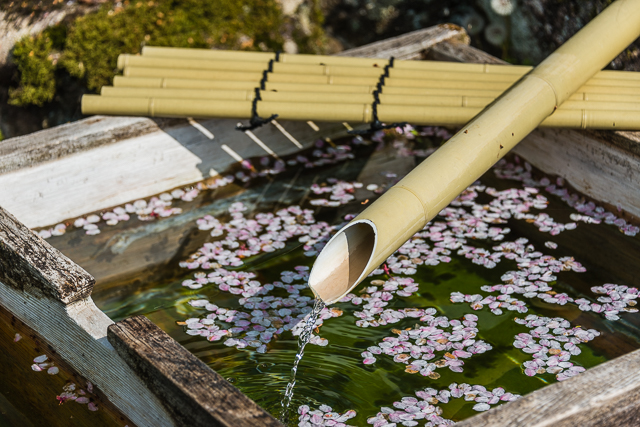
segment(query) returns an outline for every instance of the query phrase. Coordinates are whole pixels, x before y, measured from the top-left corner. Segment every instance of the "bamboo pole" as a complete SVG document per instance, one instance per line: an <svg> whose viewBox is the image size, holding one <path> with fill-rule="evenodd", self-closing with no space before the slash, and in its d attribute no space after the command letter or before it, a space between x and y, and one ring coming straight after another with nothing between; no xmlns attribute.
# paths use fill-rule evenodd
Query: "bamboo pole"
<svg viewBox="0 0 640 427"><path fill-rule="evenodd" d="M167 47L160 47L144 46L141 55L146 57L169 58L178 60L191 59L234 61L267 61L276 59L276 53L237 51L232 51L201 49L191 49ZM382 68L389 64L389 60L377 58L360 58L333 56L296 54L280 54L278 62L301 64L316 64L321 63L329 65L373 67ZM395 61L394 67L406 69L423 69L449 71L459 70L461 63L433 61ZM469 64L469 69L475 69L481 72L495 72L503 66L490 64ZM531 67L513 66L501 73L513 73L518 68L529 68Z"/></svg>
<svg viewBox="0 0 640 427"><path fill-rule="evenodd" d="M114 87L192 89L249 90L259 86L257 82L224 81L142 77L134 77L114 76ZM622 102L637 102L640 96L640 87L620 87L584 86L570 98L574 100L584 100ZM373 85L321 85L298 83L277 83L266 81L264 90L271 91L290 91L323 93L327 92L342 93L372 93L377 87ZM504 92L499 90L432 88L390 87L382 86L382 93L400 95L444 95L490 97L495 98Z"/></svg>
<svg viewBox="0 0 640 427"><path fill-rule="evenodd" d="M166 58L154 58L123 54L118 57L118 69L133 68L147 68L181 70L257 72L261 73L269 68L268 63L259 62L235 61L184 60L178 61ZM270 65L271 73L278 74L331 75L335 76L368 77L378 78L385 72L383 68L373 67L359 67L332 65L295 64L276 62ZM388 70L389 77L393 78L412 79L467 80L482 81L513 82L522 76L514 73L500 74L491 74L462 71L421 70L401 69L393 67Z"/></svg>
<svg viewBox="0 0 640 427"><path fill-rule="evenodd" d="M263 75L256 73L246 73L230 71L188 70L170 69L127 67L124 71L124 76L132 77L176 78L183 79L206 80L254 81L257 86ZM510 87L514 81L496 82L490 82L467 80L444 80L387 78L384 83L384 87L427 88L456 89L489 90L498 90L503 91ZM378 84L379 78L373 77L336 76L294 74L285 74L269 73L268 81L278 83L290 83L320 85L326 84L333 85L363 85L374 86ZM624 92L629 85L626 81L622 81L599 79L592 79L584 85L590 87L594 86L613 87ZM632 89L640 89L638 86Z"/></svg>
<svg viewBox="0 0 640 427"><path fill-rule="evenodd" d="M118 57L118 69L156 69L155 75L159 76L163 70L169 71L172 77L178 77L182 72L186 76L197 76L193 78L211 78L224 79L220 73L227 72L252 73L262 76L263 71L269 68L272 74L277 74L319 76L340 76L351 77L378 78L384 73L385 69L370 67L338 66L330 65L292 64L276 62L270 66L263 62L236 61L186 60L177 61L173 59L137 56L127 54L123 54ZM462 69L453 71L401 69L395 66L385 71L390 79L421 79L459 81L498 82L511 84L526 74L527 70L520 68L518 73L485 73ZM634 82L640 83L640 73L619 71L615 72L608 71L596 74L588 84L610 86L626 86ZM501 71L509 70L510 66L502 66Z"/></svg>
<svg viewBox="0 0 640 427"><path fill-rule="evenodd" d="M191 59L196 60L221 61L266 62L276 59L276 53L238 51L229 51L204 49L160 47L146 46L142 50L142 56L149 58L159 58L179 60ZM392 67L400 69L423 70L457 71L498 74L516 74L521 76L533 69L534 67L504 64L478 64L437 61L423 61L397 60ZM384 67L390 62L384 59L295 54L280 54L278 62L300 64L321 64L341 66L364 67ZM640 73L604 70L599 72L593 77L606 78L640 80Z"/></svg>
<svg viewBox="0 0 640 427"><path fill-rule="evenodd" d="M505 90L521 77L514 75L506 75L471 73L437 73L425 78L400 78L391 73L389 78L385 79L384 86L440 88L458 89L463 88L482 90ZM198 80L261 81L264 73L221 70L212 70L140 67L132 66L123 69L123 75L127 77L146 77L192 79ZM376 85L379 81L379 77L369 76L306 74L287 74L274 72L268 74L267 80L273 82L306 84L363 85ZM630 80L592 78L585 84L589 86L624 87L633 86L635 82ZM639 86L640 80L635 86Z"/></svg>
<svg viewBox="0 0 640 427"><path fill-rule="evenodd" d="M160 117L228 118L249 119L252 114L252 100L201 100L162 98L124 98L94 95L85 95L82 99L82 114L109 114ZM370 123L373 119L372 104L291 102L258 101L257 106L257 114L265 118L276 113L282 120L308 120ZM382 104L377 107L379 120L388 123L405 121L418 125L431 125L458 126L466 123L481 112L483 108L467 107L404 105L386 105ZM542 127L587 128L627 130L640 128L640 112L625 110L612 110L598 111L581 109L575 110L566 110L558 109L552 116L541 122Z"/></svg>
<svg viewBox="0 0 640 427"><path fill-rule="evenodd" d="M100 95L108 97L133 98L161 98L214 100L218 101L233 100L253 101L255 94L255 90L209 90L187 89L129 88L103 86ZM453 96L451 95L437 96L380 94L379 99L382 105L478 107L484 107L493 101L496 97ZM373 94L362 93L358 94L348 93L288 92L260 91L260 96L263 101L281 102L370 104L374 102ZM595 110L640 111L640 97L634 97L633 101L619 100L614 98L602 100L584 100L584 94L573 94L559 109Z"/></svg>
<svg viewBox="0 0 640 427"><path fill-rule="evenodd" d="M213 89L248 90L259 86L259 82L249 82L227 81L180 79L168 78L114 76L114 87L190 89L200 89L204 90ZM322 85L299 83L283 83L266 81L265 86L265 91L306 92L312 92L323 93L327 92L340 93L372 93L378 88L374 85L332 85L326 84ZM451 95L496 97L502 94L502 90L453 89L443 88L419 88L383 87L381 92L386 94L433 95Z"/></svg>
<svg viewBox="0 0 640 427"><path fill-rule="evenodd" d="M338 301L382 263L458 195L543 121L556 119L558 111L553 111L640 35L640 0L617 0L597 16L592 21L470 122L444 145L366 209L333 237L319 255L310 273L309 284L316 295L328 304ZM638 114L634 112L621 113L605 111L601 113L610 118ZM581 114L579 110L566 110L563 114Z"/></svg>

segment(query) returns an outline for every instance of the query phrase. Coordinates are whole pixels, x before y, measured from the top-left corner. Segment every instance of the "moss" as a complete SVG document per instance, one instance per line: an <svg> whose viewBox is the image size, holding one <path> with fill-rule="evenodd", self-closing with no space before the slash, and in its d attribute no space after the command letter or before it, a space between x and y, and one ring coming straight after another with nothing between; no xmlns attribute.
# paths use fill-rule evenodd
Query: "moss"
<svg viewBox="0 0 640 427"><path fill-rule="evenodd" d="M143 45L211 48L216 47L255 49L260 43L268 49L280 49L282 44L278 29L281 24L281 14L275 0L252 0L241 2L230 0L207 1L184 0L180 1L137 1L114 8L107 4L97 12L78 19L70 29L61 63L74 76L86 79L87 88L96 91L102 86L110 83L116 67L117 56L121 53L139 53Z"/></svg>
<svg viewBox="0 0 640 427"><path fill-rule="evenodd" d="M20 86L12 91L12 103L19 105L35 104L40 105L52 99L55 93L55 70L62 68L81 81L92 91L97 91L104 85L110 84L116 69L117 56L122 53L138 54L144 45L255 50L281 50L283 41L281 36L284 19L276 0L213 0L204 2L199 0L160 0L156 1L124 1L120 7L110 3L106 4L97 11L77 19L64 31L57 27L34 38L25 38L19 42L14 50L14 57L20 72ZM61 55L56 65L50 58L57 56L56 49L61 49Z"/></svg>
<svg viewBox="0 0 640 427"><path fill-rule="evenodd" d="M40 106L52 100L55 94L55 66L51 55L53 46L52 38L45 32L35 37L25 37L17 43L13 51L13 55L20 75L18 88L9 88L9 103L16 106L35 105Z"/></svg>

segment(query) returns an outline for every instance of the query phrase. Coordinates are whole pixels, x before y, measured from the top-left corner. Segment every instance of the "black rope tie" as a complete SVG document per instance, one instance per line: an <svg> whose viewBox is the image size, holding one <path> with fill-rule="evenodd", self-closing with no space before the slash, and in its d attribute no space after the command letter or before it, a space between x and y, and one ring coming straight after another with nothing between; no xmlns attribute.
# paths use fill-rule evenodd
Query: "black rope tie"
<svg viewBox="0 0 640 427"><path fill-rule="evenodd" d="M240 123L237 123L236 130L243 131L250 131L269 123L277 118L279 114L274 114L267 118L266 119L261 117L257 114L257 102L262 100L260 93L260 88L255 88L255 94L254 98L252 102L252 115L249 122L249 126L245 126Z"/></svg>
<svg viewBox="0 0 640 427"><path fill-rule="evenodd" d="M348 131L349 134L362 135L373 133L380 130L406 126L407 122L394 123L390 124L384 124L379 120L377 108L380 103L380 98L379 96L382 92L383 87L385 83L385 79L389 76L389 69L393 67L394 63L394 57L391 57L388 64L384 68L383 73L380 77L375 89L372 94L374 99L372 106L372 120L369 129L361 130L354 130Z"/></svg>
<svg viewBox="0 0 640 427"><path fill-rule="evenodd" d="M257 112L257 103L262 100L260 93L260 90L265 90L265 85L268 79L268 74L273 72L273 66L274 62L279 62L280 56L280 52L276 52L276 58L270 60L267 69L263 71L262 79L259 83L259 87L255 88L255 94L252 103L252 109L251 113L252 115L247 126L238 123L235 130L244 131L250 131L269 123L277 118L279 114L274 114L267 118L266 119L259 116Z"/></svg>

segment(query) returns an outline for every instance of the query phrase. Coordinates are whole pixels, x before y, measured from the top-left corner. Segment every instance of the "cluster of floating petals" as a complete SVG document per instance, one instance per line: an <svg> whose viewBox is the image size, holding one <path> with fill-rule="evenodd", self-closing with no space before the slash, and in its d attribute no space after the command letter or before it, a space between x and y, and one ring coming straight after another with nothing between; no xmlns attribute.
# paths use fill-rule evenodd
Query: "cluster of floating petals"
<svg viewBox="0 0 640 427"><path fill-rule="evenodd" d="M257 255L262 252L273 252L279 249L283 249L288 240L297 237L299 241L304 243L305 251L311 251L309 256L314 255L317 249L315 245L319 242L326 241L334 228L324 222L316 222L312 211L295 206L283 209L275 213L257 213L253 219L247 219L243 213L248 209L241 203L233 203L229 209L231 220L223 223L210 215L198 220L198 228L205 230L211 230L212 237L225 237L206 244L188 260L180 263L181 267L192 269L200 268L206 270L215 269L226 266L238 267L244 264L242 259ZM196 280L187 280L182 284L193 289L199 289L204 284L211 282L207 277L196 277Z"/></svg>
<svg viewBox="0 0 640 427"><path fill-rule="evenodd" d="M98 407L91 399L90 394L93 393L93 385L91 382L87 382L86 391L83 389L78 389L75 383L67 383L63 388L63 392L56 397L60 405L68 401L74 401L80 404L87 404L87 408L91 411L97 411Z"/></svg>
<svg viewBox="0 0 640 427"><path fill-rule="evenodd" d="M312 410L306 405L301 405L298 409L299 419L298 427L314 427L318 426L335 427L349 427L349 425L345 423L356 416L356 412L353 410L349 410L342 414L335 412L329 405L320 405L317 410Z"/></svg>
<svg viewBox="0 0 640 427"><path fill-rule="evenodd" d="M364 364L372 364L376 362L375 355L385 354L393 357L394 362L406 364L405 373L416 373L436 379L440 375L435 373L437 368L447 367L454 372L462 372L464 363L462 359L470 358L475 354L480 354L492 349L491 345L481 340L476 339L478 332L476 315L466 314L460 320L456 319L449 320L446 316L435 316L435 309L427 309L425 315L419 319L423 324L407 330L393 330L399 337L386 337L375 346L370 346L362 355Z"/></svg>
<svg viewBox="0 0 640 427"><path fill-rule="evenodd" d="M512 297L508 294L501 294L497 296L488 296L484 297L479 294L475 294L471 295L458 292L451 293L450 301L454 303L459 303L464 302L468 303L473 310L479 310L486 306L487 306L493 314L499 315L503 313L503 309L520 313L526 313L528 309L525 302Z"/></svg>
<svg viewBox="0 0 640 427"><path fill-rule="evenodd" d="M47 358L49 357L45 355L41 355L33 358L33 364L31 365L31 369L36 372L40 372L45 371L51 375L55 375L59 373L59 368L54 366L54 363Z"/></svg>
<svg viewBox="0 0 640 427"><path fill-rule="evenodd" d="M198 220L198 227L203 230L211 230L211 236L221 239L207 243L187 261L179 263L183 268L209 270L209 274L201 270L194 274L194 278L183 281L183 286L196 290L208 284L216 284L221 291L241 296L238 302L243 309L228 310L203 299L189 301L190 305L203 308L211 313L201 318L190 318L184 322L187 334L204 337L210 341L218 341L225 338L225 345L240 348L254 348L261 353L267 352L267 344L285 331L292 331L294 336L300 334L299 322L310 312L313 305L313 298L301 295L301 290L306 289L309 272L309 266L298 266L292 271L283 271L279 281L266 284L257 281L254 272L227 270L223 266L239 267L243 265L243 259L262 253L284 248L287 241L296 237L303 243L305 251L314 253L321 248L315 247L328 239L332 227L322 222L316 224L312 211L293 206L275 213L260 213L250 220L242 214L248 209L241 203L233 203L228 210L232 220L224 223L209 215ZM315 326L320 327L325 319L342 315L341 310L325 307L321 312ZM329 344L326 339L312 335L310 342L322 346Z"/></svg>
<svg viewBox="0 0 640 427"><path fill-rule="evenodd" d="M329 200L322 198L314 199L310 201L310 204L314 206L320 206L337 207L348 203L355 198L353 194L357 188L361 188L363 183L339 181L336 179L330 179L326 181L332 185L319 185L314 183L311 187L311 192L317 195L329 194Z"/></svg>
<svg viewBox="0 0 640 427"><path fill-rule="evenodd" d="M369 418L367 422L374 427L407 426L423 426L432 427L454 425L453 421L442 417L443 410L440 405L445 404L454 399L462 398L466 401L477 403L473 406L474 410L480 412L488 410L491 406L504 402L517 400L520 396L515 394L509 393L500 387L488 391L484 386L452 383L447 389L439 390L429 388L415 392L416 397L404 397L399 401L393 403L393 407L382 407L380 412L374 417Z"/></svg>
<svg viewBox="0 0 640 427"><path fill-rule="evenodd" d="M592 329L585 330L580 327L572 327L568 320L561 318L552 318L529 315L525 319L516 318L515 322L531 328L529 333L521 333L515 336L514 347L521 349L525 353L532 354L533 359L523 363L524 373L528 376L534 376L538 374L554 374L559 381L564 380L585 371L583 367L574 365L570 360L572 355L579 355L581 351L579 345L590 341L601 334L597 331Z"/></svg>
<svg viewBox="0 0 640 427"><path fill-rule="evenodd" d="M411 277L421 268L450 262L454 255L488 269L494 269L502 262L512 268L491 284L483 284L469 294L450 292L451 303L467 303L473 311L487 307L495 316L514 311L522 314L534 309L527 299L540 299L549 304L576 304L581 310L602 313L608 320L617 320L621 311L635 311L638 289L611 284L591 288L599 296L596 303L584 298L576 299L552 289L561 273L587 271L580 263L571 257L556 258L541 251L524 238L509 241L508 221L521 220L552 236L588 224L603 222L615 225L628 236L639 231L612 213L569 193L560 178L553 185L548 178L533 179L530 165L501 161L494 170L499 177L520 181L525 187L499 190L476 183L468 188L423 229L417 233L372 274L369 283L344 297L341 302L349 303L358 327L380 327L410 319L414 327L403 330L396 329L362 353L363 363L369 365L386 356L406 366L405 372L438 379L437 369L447 367L454 372L463 372L464 360L493 349L490 343L478 339L477 315L469 314L455 320L441 315L433 308L407 308L410 297L418 293L420 284ZM304 294L309 274L307 266L288 267L272 283L262 283L254 272L242 270L247 259L302 244L304 255L314 258L340 226L316 221L312 210L294 206L274 212L250 214L243 203L232 203L227 214L216 217L208 215L197 220L198 229L210 231L211 239L179 266L195 272L181 284L194 291L211 284L223 292L237 296L239 307L225 308L201 297L188 302L199 314L181 323L187 334L241 349L266 352L273 341L287 331L299 336L315 301ZM560 381L585 370L570 359L581 353L580 344L593 340L599 332L571 326L568 320L530 315L514 321L531 329L514 337L514 346L533 356L523 366L525 375L554 374ZM427 389L416 392L416 398L406 396L367 421L374 426L450 425L454 422L443 418L440 405L458 397L473 403L475 411L486 411L493 405L520 397L497 387L490 391L481 386L455 383L443 390ZM88 234L97 234L100 221L113 225L136 214L142 220L175 214L173 200L191 201L202 191L211 188L203 182L192 188L165 193L148 201L140 200L109 212L78 219L75 226L84 228ZM242 170L211 185L220 186L282 172L287 166L302 165L308 168L335 163L353 157L348 146L332 148L319 141L310 157L299 155L282 162L264 157L253 165L245 160ZM397 180L397 174L384 171L385 184L365 184L329 179L326 184L312 184L308 206L336 207L353 202L356 190L362 188L379 195ZM357 413L350 411L340 414L324 404L314 411L305 405L298 407L299 426L345 426ZM571 222L561 223L544 212L549 202L541 192L541 188L574 207L578 212L570 215ZM438 128L415 129L407 127L377 132L372 139L383 144L393 132L403 133L406 139L433 135L449 137L445 130ZM430 150L419 151L397 138L392 143L400 155L415 156L428 155ZM312 328L317 330L325 320L343 315L340 309L324 307ZM322 346L329 344L326 339L312 334L310 342ZM60 224L46 232L62 234L66 227ZM543 246L556 251L558 244L548 241ZM34 365L43 370L46 359Z"/></svg>
<svg viewBox="0 0 640 427"><path fill-rule="evenodd" d="M638 312L638 309L633 307L637 304L638 292L638 288L630 288L624 285L608 284L601 286L591 287L592 292L604 295L597 298L598 303L592 302L584 298L577 299L573 300L567 297L568 301L576 303L581 311L592 311L598 313L603 313L606 319L611 320L620 320L619 313L623 311L626 312Z"/></svg>
<svg viewBox="0 0 640 427"><path fill-rule="evenodd" d="M33 359L33 363L31 366L32 370L38 372L45 371L51 375L55 375L59 373L59 368L54 366L53 362L48 361L48 357L44 354Z"/></svg>
<svg viewBox="0 0 640 427"><path fill-rule="evenodd" d="M565 186L565 181L561 178L557 178L554 185L549 178L543 177L538 180L532 176L532 166L524 161L524 165L519 162L513 163L508 162L503 159L494 168L496 175L500 178L509 179L523 182L524 185L531 187L542 187L549 193L559 197L564 202L578 211L570 216L573 221L581 221L587 223L598 223L603 222L617 226L621 232L629 236L635 236L640 232L640 228L628 223L623 219L613 213L575 193L572 194Z"/></svg>
<svg viewBox="0 0 640 427"><path fill-rule="evenodd" d="M236 172L235 174L199 182L192 186L163 193L148 200L141 199L102 213L90 215L76 219L73 223L74 228L83 228L87 235L96 235L100 233L99 223L103 222L108 225L112 226L131 219L132 215L136 215L139 220L148 221L175 215L182 213L182 208L172 207L173 201L192 202L202 191L214 190L227 185L236 181L245 183L251 180L281 173L285 171L287 166L303 165L307 168L311 168L333 164L353 158L350 147L345 145L334 147L326 145L324 141L318 141L310 159L300 155L287 161L277 160L272 164L273 160L266 156L259 161L261 169L258 171L256 167L247 160L242 161L243 171ZM37 233L44 239L65 234L69 225L61 223L51 228L42 229Z"/></svg>
<svg viewBox="0 0 640 427"><path fill-rule="evenodd" d="M189 318L184 323L187 334L207 338L210 342L225 339L224 344L228 346L234 346L239 349L253 348L260 353L265 353L270 342L285 331L292 331L294 336L300 332L296 327L311 310L314 302L312 298L300 295L300 290L306 288L307 285L292 283L296 281L305 282L308 278L308 266L297 267L295 272L287 271L281 272L281 281L263 285L254 279L255 274L242 272L229 272L223 269L216 269L213 282L219 282L219 288L224 291L244 296L238 300L243 309L233 310L219 307L204 299L189 301L190 306L203 308L210 313L201 318ZM325 319L342 315L341 311L334 308L323 308L314 327L320 327ZM312 335L311 343L323 346L328 344L328 340ZM279 293L286 292L286 296L268 295L273 291Z"/></svg>
<svg viewBox="0 0 640 427"><path fill-rule="evenodd" d="M88 409L92 411L97 411L98 407L95 403L91 401L91 394L94 390L92 382L87 382L86 390L77 388L75 383L67 383L63 388L63 392L59 395L56 396L57 401L62 404L70 400L80 404L88 404ZM41 372L45 371L50 375L57 375L60 371L58 367L54 366L54 362L50 361L47 355L41 355L34 358L31 367L32 370L36 372Z"/></svg>
<svg viewBox="0 0 640 427"><path fill-rule="evenodd" d="M408 297L418 291L418 285L412 278L402 277L393 277L386 281L382 280L371 280L371 286L362 289L362 293L359 296L351 293L347 294L340 302L350 302L354 305L358 306L362 306L362 311L355 312L354 316L360 320L356 320L356 325L360 327L375 327L383 325L396 323L406 317L421 318L426 315L430 315L432 309L416 309L410 308L395 310L385 308L395 295L403 297Z"/></svg>

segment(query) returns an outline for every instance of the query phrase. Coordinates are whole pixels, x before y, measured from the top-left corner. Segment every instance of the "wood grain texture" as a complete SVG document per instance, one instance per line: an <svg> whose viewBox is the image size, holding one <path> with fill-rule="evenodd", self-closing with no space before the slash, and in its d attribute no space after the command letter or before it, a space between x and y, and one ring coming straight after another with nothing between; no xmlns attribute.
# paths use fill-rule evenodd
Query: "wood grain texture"
<svg viewBox="0 0 640 427"><path fill-rule="evenodd" d="M63 359L77 372L100 388L108 400L138 426L173 426L171 419L153 395L106 341L107 327L113 322L95 306L90 296L94 280L91 276L19 222L0 207L0 305L38 335Z"/></svg>
<svg viewBox="0 0 640 427"><path fill-rule="evenodd" d="M464 42L469 43L469 39L466 33L462 28L452 24L441 24L436 26L419 30L402 35L348 50L337 54L336 56L369 57L372 58L388 58L392 56L397 59L405 60L420 58L425 50L445 40L454 39Z"/></svg>
<svg viewBox="0 0 640 427"><path fill-rule="evenodd" d="M33 228L52 224L90 212L110 207L204 179L198 168L199 158L166 133L156 128L154 132L108 144L61 158L53 162L46 162L0 175L0 203L28 227Z"/></svg>
<svg viewBox="0 0 640 427"><path fill-rule="evenodd" d="M610 426L623 427L640 425L640 349L590 369L585 373L564 381L547 386L516 401L495 408L487 412L475 416L456 425L460 427L497 427L516 426L539 427L593 427Z"/></svg>
<svg viewBox="0 0 640 427"><path fill-rule="evenodd" d="M487 53L473 47L466 43L454 39L452 40L446 40L434 45L424 52L425 59L430 60L442 61L475 63L498 64L506 64L508 63Z"/></svg>
<svg viewBox="0 0 640 427"><path fill-rule="evenodd" d="M54 396L61 394L64 386L70 382L75 383L78 389L87 389L88 381L60 357L55 348L34 331L10 313L0 305L0 379L0 427L36 427L40 426L55 427L121 427L127 425L131 427L135 424L130 420L110 402L98 387L94 385L91 392L85 394L98 408L98 412L91 412L84 406L71 401L61 406ZM48 375L43 372L39 374L34 372L29 365L34 356L44 354L48 357L47 363L51 362L60 369L57 375ZM17 332L22 337L18 342L14 342L14 337Z"/></svg>
<svg viewBox="0 0 640 427"><path fill-rule="evenodd" d="M106 339L107 326L113 323L103 312L98 309L90 298L66 305L59 301L47 298L35 298L30 294L6 285L0 281L0 305L36 333L70 366L83 377L92 382L116 408L124 414L138 427L175 426L170 415L155 396L120 357Z"/></svg>
<svg viewBox="0 0 640 427"><path fill-rule="evenodd" d="M70 366L82 376L95 384L112 404L139 426L171 426L173 423L156 398L117 354L106 340L107 327L114 322L96 307L90 296L94 280L89 274L27 228L0 207L0 305L38 335Z"/></svg>
<svg viewBox="0 0 640 427"><path fill-rule="evenodd" d="M627 151L608 141L593 137L591 133L561 130L546 130L538 129L526 137L513 151L547 174L562 176L576 190L608 206L614 210L619 208L636 218L640 218L640 156Z"/></svg>
<svg viewBox="0 0 640 427"><path fill-rule="evenodd" d="M103 118L117 129L118 137L114 137L114 131L106 130L99 122L95 133L87 132L87 124L79 122L69 125L65 133L77 131L79 135L86 134L86 140L81 146L66 144L67 153L54 161L42 162L35 161L29 166L0 174L0 204L30 228L43 227L92 212L114 207L137 199L149 197L177 187L185 186L223 172L237 161L220 147L225 143L245 159L269 155L246 135L235 130L236 120L204 120L199 123L215 135L213 141L184 120L168 120L161 123L163 127L158 127L154 121L144 118ZM288 155L299 149L272 125L255 130L255 135L280 156ZM281 122L283 126L305 147L311 147L319 134L303 122ZM345 134L346 130L340 123L318 123L324 136L332 137ZM49 134L54 140L59 133L57 127L40 133L33 145L46 152L47 146L44 142ZM113 123L120 121L130 124L118 127Z"/></svg>
<svg viewBox="0 0 640 427"><path fill-rule="evenodd" d="M108 339L118 353L159 398L175 420L177 425L193 427L216 426L242 427L281 426L283 425L201 361L144 316L135 316L109 326L108 331Z"/></svg>
<svg viewBox="0 0 640 427"><path fill-rule="evenodd" d="M52 161L71 154L90 149L106 144L128 139L158 130L158 126L154 121L147 118L133 117L118 117L94 116L79 121L51 128L23 136L6 139L0 142L0 174L48 161Z"/></svg>
<svg viewBox="0 0 640 427"><path fill-rule="evenodd" d="M82 300L90 296L94 283L93 277L18 221L10 214L0 207L0 281L20 291L39 298L44 297L59 301L66 305L76 301Z"/></svg>

